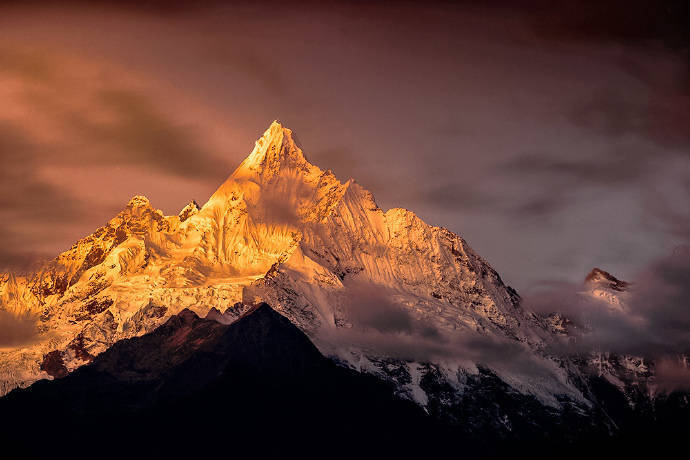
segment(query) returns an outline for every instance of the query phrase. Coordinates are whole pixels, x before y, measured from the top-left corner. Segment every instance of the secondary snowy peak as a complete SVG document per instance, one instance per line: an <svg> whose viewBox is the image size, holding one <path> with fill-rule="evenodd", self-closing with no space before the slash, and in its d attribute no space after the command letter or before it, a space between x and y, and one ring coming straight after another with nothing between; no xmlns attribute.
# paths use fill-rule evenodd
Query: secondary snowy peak
<svg viewBox="0 0 690 460"><path fill-rule="evenodd" d="M585 278L585 282L591 285L596 285L617 291L622 292L627 290L630 284L617 278L604 270L597 268L593 268Z"/></svg>
<svg viewBox="0 0 690 460"><path fill-rule="evenodd" d="M627 311L626 302L629 293L630 283L620 280L608 272L598 268L593 268L585 279L586 292L589 296L602 301L611 309L615 311L622 312Z"/></svg>

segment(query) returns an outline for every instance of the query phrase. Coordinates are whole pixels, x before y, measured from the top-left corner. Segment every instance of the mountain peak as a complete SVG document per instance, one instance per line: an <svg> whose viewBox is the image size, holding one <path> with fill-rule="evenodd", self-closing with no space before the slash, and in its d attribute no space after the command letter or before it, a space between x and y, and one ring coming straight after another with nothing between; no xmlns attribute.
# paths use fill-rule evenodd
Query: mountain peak
<svg viewBox="0 0 690 460"><path fill-rule="evenodd" d="M133 197L132 197L128 203L127 206L132 208L145 207L149 207L150 203L149 199L145 196L141 195L137 195Z"/></svg>
<svg viewBox="0 0 690 460"><path fill-rule="evenodd" d="M585 283L597 284L602 285L611 289L618 291L623 291L627 290L629 283L618 279L612 275L608 272L596 267L589 272L585 279Z"/></svg>
<svg viewBox="0 0 690 460"><path fill-rule="evenodd" d="M262 177L273 176L281 169L300 169L305 170L312 166L305 159L302 151L294 141L292 130L285 128L279 121L274 120L269 127L256 142L253 150L232 175L233 178L238 179L254 177L258 175Z"/></svg>
<svg viewBox="0 0 690 460"><path fill-rule="evenodd" d="M183 310L179 312L177 316L183 320L185 322L191 322L199 318L199 316L191 310L188 308L184 308Z"/></svg>

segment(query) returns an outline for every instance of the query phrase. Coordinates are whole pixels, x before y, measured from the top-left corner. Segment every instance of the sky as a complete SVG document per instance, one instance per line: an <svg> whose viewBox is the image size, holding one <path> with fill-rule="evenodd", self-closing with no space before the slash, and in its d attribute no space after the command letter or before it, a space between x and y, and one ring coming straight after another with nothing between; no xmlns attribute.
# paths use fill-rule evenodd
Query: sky
<svg viewBox="0 0 690 460"><path fill-rule="evenodd" d="M294 131L309 161L345 180L352 177L372 192L381 208L405 207L431 224L443 226L464 237L519 292L547 282L577 283L596 265L625 280L636 277L690 240L690 26L687 1L596 1L546 2L533 0L516 7L510 2L423 2L333 2L207 3L202 7L183 2L0 2L0 261L0 270L23 270L36 260L56 255L110 219L135 195L144 195L167 214L177 214L192 198L202 204L250 152L255 141L275 118Z"/></svg>

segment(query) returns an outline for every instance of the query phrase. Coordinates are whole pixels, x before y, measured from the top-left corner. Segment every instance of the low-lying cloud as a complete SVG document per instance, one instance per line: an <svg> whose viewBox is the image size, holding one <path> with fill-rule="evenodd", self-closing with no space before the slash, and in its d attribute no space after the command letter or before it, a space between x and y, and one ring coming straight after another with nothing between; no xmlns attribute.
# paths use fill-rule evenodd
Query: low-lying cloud
<svg viewBox="0 0 690 460"><path fill-rule="evenodd" d="M36 319L34 316L25 314L16 315L7 311L0 310L0 348L5 347L15 347L32 343L37 338L38 332L36 328Z"/></svg>
<svg viewBox="0 0 690 460"><path fill-rule="evenodd" d="M586 353L595 350L640 356L657 360L662 379L667 387L673 382L684 381L683 385L690 386L690 375L686 367L677 365L678 357L690 353L690 247L678 247L670 256L657 260L636 276L625 293L619 294L620 304L612 304L604 298L588 295L589 285L566 283L551 283L524 294L524 304L536 311L543 313L560 312L575 323L574 339L563 348L563 343L555 347L558 353Z"/></svg>
<svg viewBox="0 0 690 460"><path fill-rule="evenodd" d="M344 307L348 318L352 320L361 330L373 330L384 334L388 333L414 335L429 337L438 337L438 331L419 320L414 318L408 310L394 301L391 293L385 288L373 284L359 283L347 283L347 300Z"/></svg>
<svg viewBox="0 0 690 460"><path fill-rule="evenodd" d="M433 319L396 302L395 293L380 285L355 282L346 282L347 299L343 307L352 328L338 328L329 339L333 343L341 343L345 348L355 346L365 350L375 350L377 354L418 362L449 362L483 366L502 372L536 378L553 377L553 368L534 354L522 343L513 340L494 337L467 329L445 330L435 326Z"/></svg>

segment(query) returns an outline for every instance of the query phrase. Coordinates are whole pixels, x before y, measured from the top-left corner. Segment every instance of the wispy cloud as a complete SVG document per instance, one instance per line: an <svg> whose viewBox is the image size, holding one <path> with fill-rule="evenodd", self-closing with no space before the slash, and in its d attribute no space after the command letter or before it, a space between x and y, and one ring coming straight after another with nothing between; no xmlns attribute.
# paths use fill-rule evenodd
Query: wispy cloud
<svg viewBox="0 0 690 460"><path fill-rule="evenodd" d="M36 318L32 316L24 314L20 315L16 315L6 311L0 310L0 347L14 347L29 344L38 337L38 332L36 328Z"/></svg>
<svg viewBox="0 0 690 460"><path fill-rule="evenodd" d="M555 349L556 353L585 353L597 350L648 357L658 361L663 378L669 377L666 384L670 385L672 380L682 380L690 374L676 366L677 356L690 352L690 248L684 246L678 248L670 255L654 262L644 269L633 279L628 291L620 296L622 306L613 306L605 299L588 295L590 286L571 283L547 283L531 292L524 293L523 300L525 305L536 311L544 313L559 312L574 321L578 328L574 333L574 340L565 345L557 344ZM684 385L690 385L690 380L684 380Z"/></svg>
<svg viewBox="0 0 690 460"><path fill-rule="evenodd" d="M324 333L331 334L329 341L342 344L345 349L353 346L365 350L374 350L378 354L406 360L421 362L437 362L472 363L498 370L531 377L553 376L554 368L536 355L523 343L462 328L451 330L438 328L433 318L416 312L396 301L395 293L380 285L351 281L346 283L346 300L343 307L351 326Z"/></svg>
<svg viewBox="0 0 690 460"><path fill-rule="evenodd" d="M0 251L0 271L11 269L23 270L38 258L56 254L66 234L75 239L83 235L71 232L81 224L94 222L90 191L78 194L46 172L53 168L88 171L88 167L111 168L134 168L178 180L216 180L220 171L228 171L227 163L202 145L200 134L179 120L166 114L134 85L101 74L106 71L69 56L3 43L0 47L0 93L4 103L0 120L0 149L3 165L0 171L0 216L3 220L4 243ZM51 240L60 242L49 249ZM148 192L131 190L130 194Z"/></svg>

